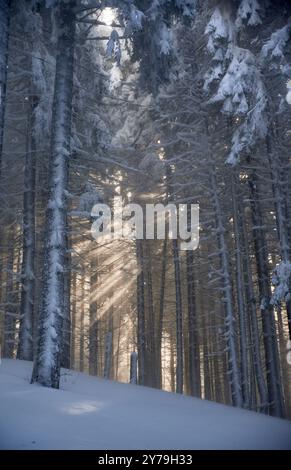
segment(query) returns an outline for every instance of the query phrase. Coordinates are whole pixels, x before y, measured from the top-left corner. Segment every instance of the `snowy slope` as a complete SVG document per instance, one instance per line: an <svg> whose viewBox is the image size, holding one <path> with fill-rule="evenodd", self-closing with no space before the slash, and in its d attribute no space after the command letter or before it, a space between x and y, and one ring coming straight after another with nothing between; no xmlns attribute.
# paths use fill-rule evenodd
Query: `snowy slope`
<svg viewBox="0 0 291 470"><path fill-rule="evenodd" d="M83 374L70 371L63 371L61 390L47 389L37 385L30 385L31 363L22 361L3 360L0 369L0 449L7 449L188 449L291 449L291 422L285 421L201 400L146 388L97 379Z"/></svg>

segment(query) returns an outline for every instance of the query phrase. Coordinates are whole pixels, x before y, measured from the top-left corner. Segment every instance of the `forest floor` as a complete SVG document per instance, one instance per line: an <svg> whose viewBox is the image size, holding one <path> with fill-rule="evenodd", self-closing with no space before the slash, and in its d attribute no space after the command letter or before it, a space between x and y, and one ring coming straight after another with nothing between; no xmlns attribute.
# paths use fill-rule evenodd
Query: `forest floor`
<svg viewBox="0 0 291 470"><path fill-rule="evenodd" d="M32 366L29 362L13 360L2 360L0 368L0 449L139 449L144 450L169 449L173 450L198 449L291 449L291 422L211 402L147 388L100 379L72 371L62 370L61 390L54 390L29 384Z"/></svg>

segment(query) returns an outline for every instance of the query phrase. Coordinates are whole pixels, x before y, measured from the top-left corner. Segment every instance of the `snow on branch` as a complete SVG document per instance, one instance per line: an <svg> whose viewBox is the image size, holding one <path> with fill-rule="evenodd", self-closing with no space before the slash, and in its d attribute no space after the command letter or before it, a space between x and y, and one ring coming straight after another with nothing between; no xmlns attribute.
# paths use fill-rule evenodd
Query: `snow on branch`
<svg viewBox="0 0 291 470"><path fill-rule="evenodd" d="M272 278L272 282L275 288L271 301L272 305L279 305L283 301L289 301L291 297L290 285L291 281L291 263L288 261L283 261L278 265L277 265L273 272Z"/></svg>

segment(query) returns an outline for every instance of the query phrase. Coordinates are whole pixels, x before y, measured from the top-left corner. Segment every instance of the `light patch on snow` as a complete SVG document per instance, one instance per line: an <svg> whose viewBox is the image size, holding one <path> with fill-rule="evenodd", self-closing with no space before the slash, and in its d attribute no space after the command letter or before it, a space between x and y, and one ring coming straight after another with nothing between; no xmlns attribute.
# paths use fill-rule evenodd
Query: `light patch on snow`
<svg viewBox="0 0 291 470"><path fill-rule="evenodd" d="M129 384L122 384L89 376L79 373L62 369L61 389L57 390L30 384L32 364L30 362L4 359L0 367L0 449L170 449L291 449L291 422L207 401Z"/></svg>
<svg viewBox="0 0 291 470"><path fill-rule="evenodd" d="M83 401L85 402L80 402L72 403L68 406L66 406L61 410L68 414L73 415L80 415L94 412L103 408L102 404L97 402L93 402Z"/></svg>

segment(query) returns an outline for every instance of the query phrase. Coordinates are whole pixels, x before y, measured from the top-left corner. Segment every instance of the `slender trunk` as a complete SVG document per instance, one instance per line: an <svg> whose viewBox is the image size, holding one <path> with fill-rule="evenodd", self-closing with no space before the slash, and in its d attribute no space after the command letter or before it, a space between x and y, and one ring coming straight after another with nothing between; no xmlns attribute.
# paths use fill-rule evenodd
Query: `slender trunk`
<svg viewBox="0 0 291 470"><path fill-rule="evenodd" d="M35 123L35 109L37 105L37 98L32 95L29 100L29 106L27 124L27 140L24 179L23 214L23 255L21 272L22 282L20 316L19 339L17 358L30 361L33 359L33 323L35 295L35 190L36 182L35 178L36 166L36 146L34 133Z"/></svg>
<svg viewBox="0 0 291 470"><path fill-rule="evenodd" d="M43 273L43 297L39 320L39 335L38 350L31 381L36 381L45 386L59 389L61 352L62 346L62 337L65 281L64 270L66 255L66 236L67 188L69 165L71 126L71 119L73 76L74 41L75 31L75 16L74 12L75 0L67 2L61 1L59 15L59 35L57 45L57 55L52 123L51 155L49 181L49 199L46 217L46 236Z"/></svg>
<svg viewBox="0 0 291 470"><path fill-rule="evenodd" d="M83 271L81 275L81 296L80 317L80 325L79 329L80 333L79 340L79 368L82 373L84 370L84 365L85 333L84 329L85 311L85 272Z"/></svg>
<svg viewBox="0 0 291 470"><path fill-rule="evenodd" d="M183 368L184 368L183 351L183 325L182 306L181 283L181 272L179 252L178 246L178 242L175 238L172 242L175 279L176 306L176 393L183 393L183 377L184 373Z"/></svg>
<svg viewBox="0 0 291 470"><path fill-rule="evenodd" d="M69 369L71 365L70 361L71 339L71 278L71 251L69 233L69 228L68 221L67 219L66 228L66 251L64 271L64 298L63 321L63 336L62 340L61 361L61 367Z"/></svg>
<svg viewBox="0 0 291 470"><path fill-rule="evenodd" d="M249 184L251 195L251 204L253 224L253 232L255 252L258 275L258 283L261 300L261 307L265 355L268 392L269 411L271 415L279 416L283 416L284 412L284 407L281 386L281 380L278 359L278 350L274 314L273 306L271 304L271 293L269 277L268 260L268 256L266 242L264 234L263 222L260 204L257 174L253 172L249 179Z"/></svg>
<svg viewBox="0 0 291 470"><path fill-rule="evenodd" d="M176 387L175 384L175 361L174 346L173 348L174 342L174 333L172 330L170 333L170 382L171 392L175 392Z"/></svg>
<svg viewBox="0 0 291 470"><path fill-rule="evenodd" d="M157 387L156 368L156 353L155 348L156 344L155 337L155 323L153 298L152 279L151 252L149 245L149 241L145 241L146 263L146 282L147 302L148 310L147 333L147 370L146 374L147 378L146 386Z"/></svg>
<svg viewBox="0 0 291 470"><path fill-rule="evenodd" d="M0 180L1 182L2 168L3 137L4 135L5 110L6 98L6 89L7 73L8 53L9 33L10 11L10 0L0 0ZM0 301L2 304L5 293L2 289L4 264L3 254L4 250L3 242L4 238L3 227L0 225L0 244L1 242L0 251Z"/></svg>
<svg viewBox="0 0 291 470"><path fill-rule="evenodd" d="M110 379L112 375L113 355L113 312L112 307L109 315L108 328L108 330L105 339L104 365L104 378L106 379Z"/></svg>
<svg viewBox="0 0 291 470"><path fill-rule="evenodd" d="M5 308L4 325L4 339L3 356L9 358L13 358L14 354L15 343L16 327L16 308L17 302L15 294L14 271L14 260L15 252L14 254L15 238L14 228L12 225L8 233L8 246L7 253L6 276Z"/></svg>
<svg viewBox="0 0 291 470"><path fill-rule="evenodd" d="M188 312L188 323L189 345L189 374L190 394L197 397L201 397L200 382L200 363L199 342L197 324L196 302L195 289L194 264L194 254L192 250L188 250L186 253L187 275Z"/></svg>
<svg viewBox="0 0 291 470"><path fill-rule="evenodd" d="M228 371L232 397L232 402L234 406L242 407L242 396L236 346L235 327L235 322L232 301L232 291L229 270L229 265L228 252L225 237L225 231L220 203L218 196L218 191L214 165L212 165L210 171L210 182L213 204L215 213L217 237L220 255L220 260L222 283L222 290L224 294L223 300L225 307L225 319L226 337L228 360Z"/></svg>
<svg viewBox="0 0 291 470"><path fill-rule="evenodd" d="M274 199L276 215L277 230L279 241L280 253L282 261L289 264L291 255L288 234L287 211L287 203L282 186L282 182L284 182L283 168L277 150L273 148L271 137L267 135L266 143L267 141L267 150L268 154L272 180L272 184ZM291 340L291 274L290 272L288 281L289 293L289 297L286 301L287 320L288 322L289 339ZM273 139L275 139L275 134L273 131Z"/></svg>
<svg viewBox="0 0 291 470"><path fill-rule="evenodd" d="M91 263L90 291L90 295L89 330L89 373L96 376L98 372L98 323L97 290L97 285L98 279L97 268L98 268L96 258Z"/></svg>
<svg viewBox="0 0 291 470"><path fill-rule="evenodd" d="M130 356L130 383L136 385L137 383L137 354L136 352L132 352Z"/></svg>
<svg viewBox="0 0 291 470"><path fill-rule="evenodd" d="M121 332L122 328L121 319L121 313L119 310L118 320L117 337L116 344L116 348L115 367L115 375L114 373L115 380L118 380L119 365L120 353Z"/></svg>
<svg viewBox="0 0 291 470"><path fill-rule="evenodd" d="M167 251L167 244L168 246L167 238L167 234L163 243L162 258L161 280L159 302L159 310L157 330L156 341L156 354L157 376L157 387L162 389L162 344L163 328L164 310L165 292L166 278L167 256L168 258Z"/></svg>
<svg viewBox="0 0 291 470"><path fill-rule="evenodd" d="M208 324L207 326L206 316L207 314L204 310L202 319L203 339L203 374L204 384L203 382L204 388L204 399L208 400L212 400L211 387L210 366L210 362L209 357L210 359L209 343Z"/></svg>
<svg viewBox="0 0 291 470"><path fill-rule="evenodd" d="M2 158L3 144L4 126L5 114L6 92L7 71L8 53L9 32L10 12L10 0L0 0L0 178L2 171Z"/></svg>
<svg viewBox="0 0 291 470"><path fill-rule="evenodd" d="M72 277L72 306L71 325L72 329L71 336L71 341L70 345L71 353L70 351L71 356L70 363L72 368L76 368L75 352L76 354L76 314L77 310L76 307L77 285L77 276L75 272L74 272Z"/></svg>
<svg viewBox="0 0 291 470"><path fill-rule="evenodd" d="M286 360L286 340L282 316L282 312L280 307L277 308L278 327L279 345L280 359L282 378L284 390L284 394L286 402L286 408L290 414L291 409L291 391L290 370L290 366ZM289 417L288 415L287 413L287 417Z"/></svg>
<svg viewBox="0 0 291 470"><path fill-rule="evenodd" d="M248 384L249 376L248 357L247 340L247 322L246 309L244 295L243 273L242 268L242 256L243 258L242 247L241 232L239 224L240 213L240 209L236 192L237 188L236 189L237 177L235 169L232 173L231 183L232 191L233 215L234 226L235 246L236 274L237 300L240 331L240 360L241 382L243 406L247 408L249 407L249 382Z"/></svg>
<svg viewBox="0 0 291 470"><path fill-rule="evenodd" d="M138 358L138 381L140 385L145 385L146 381L145 373L146 373L146 349L145 316L144 293L144 270L143 251L142 240L136 240L136 252L138 268L137 281L137 336Z"/></svg>
<svg viewBox="0 0 291 470"><path fill-rule="evenodd" d="M250 339L252 355L252 359L260 400L260 407L261 411L265 412L268 405L268 396L264 373L263 363L260 344L260 335L257 316L256 301L253 285L253 277L252 273L249 249L249 244L246 227L245 218L242 210L240 213L240 230L243 247L243 269L245 281L244 280L248 318L249 316Z"/></svg>

